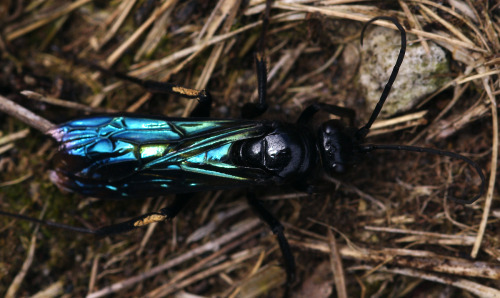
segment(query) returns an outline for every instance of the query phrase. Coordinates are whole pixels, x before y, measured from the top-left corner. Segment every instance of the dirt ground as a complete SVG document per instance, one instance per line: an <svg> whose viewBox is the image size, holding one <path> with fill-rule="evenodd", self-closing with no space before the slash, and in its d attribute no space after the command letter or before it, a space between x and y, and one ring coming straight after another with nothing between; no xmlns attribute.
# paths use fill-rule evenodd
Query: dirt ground
<svg viewBox="0 0 500 298"><path fill-rule="evenodd" d="M470 198L479 192L481 181L476 172L463 161L437 155L397 151L375 151L363 157L349 173L319 182L324 191L318 194L303 194L286 185L253 189L284 225L297 265L296 280L288 287L291 297L428 297L433 295L460 297L500 295L500 207L496 177L498 141L498 120L495 100L500 93L499 69L500 55L500 5L494 1L287 1L274 2L264 46L269 68L268 109L262 119L275 119L293 123L308 104L322 102L356 109L358 126L365 124L372 110L366 108L358 77L360 32L365 21L380 15L396 17L416 38L411 43L437 42L447 53L450 60L447 84L409 111L382 122L368 135L367 143L423 146L460 153L478 163L486 175L486 193L473 204L459 204L449 197ZM222 0L218 1L187 0L51 1L4 1L0 3L0 94L56 124L91 114L128 112L176 117L187 116L195 102L170 95L149 93L142 88L91 68L92 64L145 79L174 82L186 87L208 90L214 99L212 116L216 118L239 118L243 104L257 101L257 80L254 56L261 31L265 1ZM100 297L105 295L199 297L278 297L286 292L286 276L276 238L247 205L245 189L198 193L176 220L101 239L88 235L0 216L0 293L10 297L35 296ZM66 224L94 229L162 208L173 199L173 194L140 200L100 200L60 191L48 178L57 146L53 140L13 117L0 112L0 210ZM384 22L371 25L395 28Z"/></svg>

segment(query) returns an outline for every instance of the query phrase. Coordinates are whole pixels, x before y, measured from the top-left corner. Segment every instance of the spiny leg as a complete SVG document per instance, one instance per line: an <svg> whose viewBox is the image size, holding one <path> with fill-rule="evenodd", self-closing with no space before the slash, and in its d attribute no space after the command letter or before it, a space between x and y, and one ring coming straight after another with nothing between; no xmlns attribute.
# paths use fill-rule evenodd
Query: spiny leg
<svg viewBox="0 0 500 298"><path fill-rule="evenodd" d="M155 222L160 222L173 219L183 208L189 201L192 195L188 194L189 195L177 195L173 203L157 212L153 212L145 214L127 221L120 223L99 228L95 232L96 235L101 236L107 236L111 235L124 233L140 227L142 227Z"/></svg>
<svg viewBox="0 0 500 298"><path fill-rule="evenodd" d="M189 99L197 99L198 103L190 114L190 117L209 117L211 108L212 98L209 92L205 90L198 90L184 87L168 82L161 82L150 80L144 80L111 70L102 67L96 64L76 60L76 62L90 66L91 68L122 80L129 81L142 87L149 92L157 94L171 94L183 97Z"/></svg>
<svg viewBox="0 0 500 298"><path fill-rule="evenodd" d="M354 128L355 112L353 109L327 104L318 103L314 103L309 106L302 112L297 121L298 124L307 124L317 112L321 110L333 115L339 116L340 117L344 117L349 119L349 125Z"/></svg>
<svg viewBox="0 0 500 298"><path fill-rule="evenodd" d="M255 56L257 76L258 90L258 103L247 103L243 106L242 111L242 118L246 119L250 119L255 118L263 114L267 110L268 106L266 101L267 91L267 71L265 53L264 47L265 45L265 38L267 33L267 29L269 22L269 17L271 6L272 0L266 0L266 7L263 19L262 29L260 38L258 42L257 49Z"/></svg>
<svg viewBox="0 0 500 298"><path fill-rule="evenodd" d="M177 195L173 203L157 212L148 213L124 222L99 228L95 230L67 225L46 220L42 220L18 214L2 211L0 209L0 215L24 220L58 228L82 233L94 234L103 237L127 232L154 222L158 222L173 219L189 201L192 195Z"/></svg>
<svg viewBox="0 0 500 298"><path fill-rule="evenodd" d="M202 90L198 92L203 92L204 97L198 97L198 102L193 110L190 112L189 117L195 118L204 117L210 117L212 99L208 91ZM193 90L195 89L190 89Z"/></svg>
<svg viewBox="0 0 500 298"><path fill-rule="evenodd" d="M6 216L12 218L19 219L48 226L55 227L61 229L72 231L79 233L97 234L95 230L94 230L81 227L77 227L63 224L47 220L44 220L31 217L20 214L12 213L0 210L0 215L2 216Z"/></svg>
<svg viewBox="0 0 500 298"><path fill-rule="evenodd" d="M284 228L278 219L273 215L262 205L261 201L256 198L254 193L248 193L248 200L249 204L262 220L268 224L272 231L277 237L280 248L284 261L287 274L287 281L289 285L294 281L296 268L295 264L295 260L293 255L289 244L284 234Z"/></svg>

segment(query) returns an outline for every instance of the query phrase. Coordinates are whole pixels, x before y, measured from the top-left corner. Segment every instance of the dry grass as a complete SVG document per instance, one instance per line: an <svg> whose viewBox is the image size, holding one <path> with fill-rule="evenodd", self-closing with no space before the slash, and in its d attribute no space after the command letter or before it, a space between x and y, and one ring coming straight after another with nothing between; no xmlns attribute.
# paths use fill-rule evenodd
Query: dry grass
<svg viewBox="0 0 500 298"><path fill-rule="evenodd" d="M298 278L291 291L293 295L318 297L335 291L338 296L390 296L443 294L489 296L500 295L500 212L495 184L498 150L498 125L496 99L499 95L500 7L492 1L454 0L441 4L425 0L389 2L374 6L373 1L275 1L266 46L269 59L269 110L266 117L294 121L302 109L311 102L323 102L356 108L361 116L366 116L355 81L357 63L343 63L347 48L356 47L362 23L377 15L396 16L421 43L436 42L452 56L450 83L424 101L420 109L378 124L369 142L412 144L436 147L464 154L480 163L490 180L487 195L468 207L445 199L451 184L472 194L477 190L478 179L463 163L445 158L399 152L374 153L351 173L332 183L331 192L314 196L302 195L288 189L270 188L258 192L284 223L298 263ZM185 86L210 90L215 100L214 117L237 117L244 102L256 99L256 78L252 56L258 38L264 4L262 0L178 1L54 1L6 1L0 4L2 67L0 78L0 93L56 124L89 112L122 111L179 116L187 114L194 104L186 100L152 95L137 87L99 74L66 58L68 54L144 78L177 82ZM98 240L92 237L0 218L0 292L7 296L56 295L99 297L113 292L123 296L199 295L241 297L266 294L273 297L283 292L285 276L275 238L245 205L244 191L202 193L176 220L139 231ZM60 192L48 179L47 171L56 146L42 134L33 130L28 135L25 125L14 118L2 115L0 142L0 209L37 217L46 209L45 219L95 228L163 207L172 196L141 201L98 201ZM393 28L391 24L380 20L377 25Z"/></svg>

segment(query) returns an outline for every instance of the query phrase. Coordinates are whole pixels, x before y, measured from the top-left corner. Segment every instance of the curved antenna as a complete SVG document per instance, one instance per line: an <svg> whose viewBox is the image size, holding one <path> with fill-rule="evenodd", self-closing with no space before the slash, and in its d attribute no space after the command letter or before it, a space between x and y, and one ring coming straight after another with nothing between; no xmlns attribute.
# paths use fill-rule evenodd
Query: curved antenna
<svg viewBox="0 0 500 298"><path fill-rule="evenodd" d="M395 64L389 79L385 86L378 103L373 111L371 116L368 122L363 127L358 130L356 134L358 139L362 139L366 136L370 129L372 125L378 116L389 94L393 84L397 76L400 67L403 61L406 49L406 33L404 29L401 25L396 18L389 17L385 16L378 16L368 21L364 26L362 30L360 39L361 47L363 44L363 36L367 26L377 20L381 19L390 21L397 27L401 34L401 46L396 63Z"/></svg>
<svg viewBox="0 0 500 298"><path fill-rule="evenodd" d="M362 153L363 152L369 152L375 150L397 150L402 151L421 152L428 153L436 155L445 156L461 160L467 163L475 169L481 180L481 185L479 193L471 199L468 200L458 199L450 196L449 198L459 203L464 204L470 204L474 202L478 199L484 194L486 187L486 180L484 175L479 165L470 159L466 157L456 153L429 148L419 147L414 146L396 145L377 145L369 144L367 145L362 145L360 149Z"/></svg>

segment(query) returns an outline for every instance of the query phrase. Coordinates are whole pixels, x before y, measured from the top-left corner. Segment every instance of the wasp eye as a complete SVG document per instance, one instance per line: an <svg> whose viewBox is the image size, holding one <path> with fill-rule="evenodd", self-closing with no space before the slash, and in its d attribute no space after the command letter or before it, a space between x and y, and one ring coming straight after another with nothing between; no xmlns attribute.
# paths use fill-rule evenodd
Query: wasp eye
<svg viewBox="0 0 500 298"><path fill-rule="evenodd" d="M328 153L331 154L335 153L337 151L337 147L333 145L332 144L331 142L327 142L325 145L325 148Z"/></svg>

